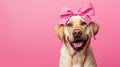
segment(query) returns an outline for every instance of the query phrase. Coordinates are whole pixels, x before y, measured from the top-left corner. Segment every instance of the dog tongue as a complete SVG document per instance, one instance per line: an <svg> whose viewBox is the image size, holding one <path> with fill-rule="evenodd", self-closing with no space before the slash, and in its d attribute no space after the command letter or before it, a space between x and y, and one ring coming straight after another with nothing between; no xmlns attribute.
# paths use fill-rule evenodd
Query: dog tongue
<svg viewBox="0 0 120 67"><path fill-rule="evenodd" d="M78 43L73 43L74 47L77 48L82 46L82 42Z"/></svg>

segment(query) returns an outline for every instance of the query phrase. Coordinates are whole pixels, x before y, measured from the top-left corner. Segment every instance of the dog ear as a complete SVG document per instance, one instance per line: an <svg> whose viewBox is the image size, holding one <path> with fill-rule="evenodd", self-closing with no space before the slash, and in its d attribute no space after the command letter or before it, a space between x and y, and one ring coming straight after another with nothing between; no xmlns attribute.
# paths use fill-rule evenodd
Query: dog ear
<svg viewBox="0 0 120 67"><path fill-rule="evenodd" d="M91 37L92 35L95 40L95 36L98 32L100 27L98 24L94 22L90 22L87 26L86 28L87 34L89 34Z"/></svg>
<svg viewBox="0 0 120 67"><path fill-rule="evenodd" d="M64 25L62 24L58 24L60 25L55 26L54 30L56 34L61 41L64 39Z"/></svg>

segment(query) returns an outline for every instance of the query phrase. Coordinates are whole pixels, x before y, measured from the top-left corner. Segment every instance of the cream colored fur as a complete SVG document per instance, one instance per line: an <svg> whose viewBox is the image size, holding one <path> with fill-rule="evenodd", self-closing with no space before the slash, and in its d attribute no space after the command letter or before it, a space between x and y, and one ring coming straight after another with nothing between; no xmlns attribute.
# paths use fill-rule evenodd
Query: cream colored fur
<svg viewBox="0 0 120 67"><path fill-rule="evenodd" d="M99 25L95 23L94 22L88 25L79 25L83 22L85 22L85 21L82 17L78 16L72 16L67 23L71 23L74 25L70 27L68 27L63 25L59 25L55 27L55 32L59 38L59 39L63 41L64 39L65 43L62 47L61 50L60 54L61 53L59 65L59 67L97 67L97 65L95 61L95 59L93 55L92 48L90 46L91 37L93 36L94 37L98 31L99 27ZM73 38L73 37L72 33L74 29L80 29L83 33L83 35L81 35L85 37L86 34L88 34L90 38L88 40L85 46L82 50L78 51L74 50L71 46L67 39L68 36L72 42Z"/></svg>
<svg viewBox="0 0 120 67"><path fill-rule="evenodd" d="M85 54L85 61L83 62L82 56L80 52L77 52L72 58L72 54L71 56L70 54L67 47L65 46L67 45L63 45L61 49L61 54L60 58L59 67L97 67L94 57L92 51L92 47L91 49L90 45Z"/></svg>

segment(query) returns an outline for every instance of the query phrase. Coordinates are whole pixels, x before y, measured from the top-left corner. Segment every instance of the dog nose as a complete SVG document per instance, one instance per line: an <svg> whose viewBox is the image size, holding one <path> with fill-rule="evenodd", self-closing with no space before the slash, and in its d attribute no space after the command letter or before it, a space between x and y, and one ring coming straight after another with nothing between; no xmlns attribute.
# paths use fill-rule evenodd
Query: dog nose
<svg viewBox="0 0 120 67"><path fill-rule="evenodd" d="M79 29L75 29L73 32L73 36L76 37L80 37L82 33L83 32Z"/></svg>

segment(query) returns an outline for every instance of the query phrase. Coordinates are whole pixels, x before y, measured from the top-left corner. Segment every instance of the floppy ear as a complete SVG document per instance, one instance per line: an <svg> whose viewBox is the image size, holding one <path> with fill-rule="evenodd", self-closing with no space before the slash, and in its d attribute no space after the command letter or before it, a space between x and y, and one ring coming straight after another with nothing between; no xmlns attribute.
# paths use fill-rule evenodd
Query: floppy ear
<svg viewBox="0 0 120 67"><path fill-rule="evenodd" d="M58 24L60 25L55 26L54 30L56 34L61 41L64 39L64 25L62 24Z"/></svg>
<svg viewBox="0 0 120 67"><path fill-rule="evenodd" d="M94 22L90 22L87 26L86 28L87 34L89 34L91 37L92 35L95 40L95 36L98 32L100 27L98 24Z"/></svg>

